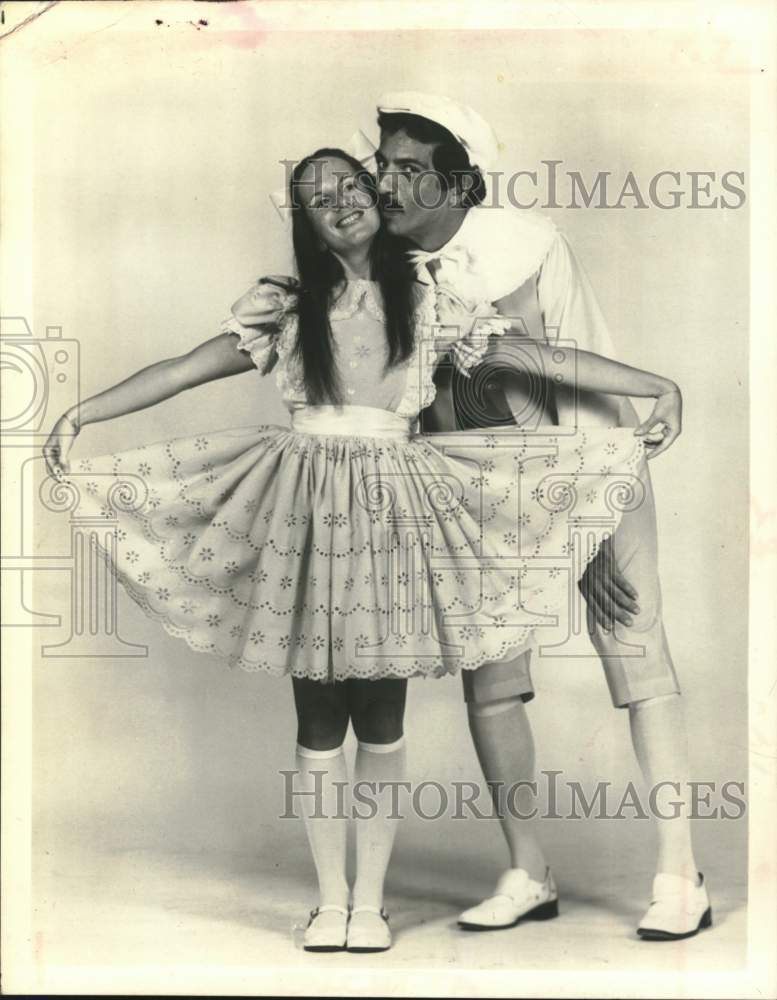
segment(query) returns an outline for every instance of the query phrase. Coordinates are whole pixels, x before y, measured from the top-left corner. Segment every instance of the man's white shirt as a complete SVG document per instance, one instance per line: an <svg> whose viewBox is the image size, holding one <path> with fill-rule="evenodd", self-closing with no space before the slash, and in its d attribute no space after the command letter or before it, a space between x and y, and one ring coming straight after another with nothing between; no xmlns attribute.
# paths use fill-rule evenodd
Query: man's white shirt
<svg viewBox="0 0 777 1000"><path fill-rule="evenodd" d="M531 315L523 317L530 335L554 341L572 342L576 347L610 358L616 357L612 338L590 282L564 235L548 217L510 207L493 208L478 206L468 210L459 229L443 248L430 254L417 256L440 260L434 282L448 282L460 295L493 303L510 295L532 280L536 289L537 315L533 323ZM637 422L633 408L627 400L603 394L562 390L557 396L560 423L632 425ZM428 267L422 263L417 267L419 280L432 281Z"/></svg>

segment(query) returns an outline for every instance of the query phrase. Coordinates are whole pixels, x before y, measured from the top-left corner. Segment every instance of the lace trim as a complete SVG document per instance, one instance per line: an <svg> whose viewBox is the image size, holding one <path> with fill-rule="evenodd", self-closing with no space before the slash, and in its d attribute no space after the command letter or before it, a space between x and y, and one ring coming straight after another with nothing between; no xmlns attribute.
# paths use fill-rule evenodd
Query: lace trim
<svg viewBox="0 0 777 1000"><path fill-rule="evenodd" d="M445 626L444 643L454 637L479 640L479 648L469 654L453 655L442 652L411 658L397 652L394 659L382 658L378 667L363 654L338 663L334 675L330 673L324 656L321 667L291 656L284 664L277 659L252 659L234 650L235 641L228 641L231 650L202 635L203 621L189 626L175 623L162 608L152 606L141 588L136 587L131 577L120 569L95 537L95 542L132 598L149 617L161 623L169 634L184 639L193 650L219 656L247 671L264 671L277 676L289 674L323 680L349 677L414 676L423 675L436 677L478 667L488 661L504 659L521 651L532 639L534 625L509 624L501 614L490 613L483 603L498 603L524 574L519 568L511 576L511 587L484 594L477 592L478 606L453 598L443 610L454 613L453 601L469 611L479 611L484 620L478 623ZM385 617L387 609L359 604L349 610L321 605L314 609L295 601L290 607L280 609L268 600L260 603L242 600L234 587L220 587L208 578L191 573L168 552L168 543L173 539L161 534L154 520L163 520L164 511L154 515L156 503L149 497L149 514L127 510L130 519L139 521L145 538L156 546L167 570L214 594L228 595L234 605L244 609L265 609L276 615L294 615L303 607L331 622L333 616L347 617L356 610ZM548 597L541 612L552 613L562 606L567 596L566 585L551 588L544 585L522 589L521 607L531 606L533 597L541 593ZM321 444L326 451L328 441L318 441L276 428L267 428L271 433L260 440L275 448L289 447L296 439L304 452L306 445ZM172 441L164 443L164 452L172 464L172 477L182 487L177 497L198 510L207 521L207 508L186 495L186 480L179 477L180 460L175 457ZM645 452L643 439L633 439L627 456L617 464L633 471L643 460ZM309 647L318 650L324 648L315 644L319 637L308 634L290 637L282 649ZM388 450L409 454L415 449L430 456L435 450L424 442L391 446ZM579 457L578 471L571 474L574 484L583 468L588 436L583 430L580 442L573 450ZM580 554L583 568L598 554L602 540L597 541ZM230 640L246 640L247 630L237 621L229 632ZM359 446L359 459L364 458L361 448L377 453L386 447L363 440ZM526 447L518 445L512 461L520 461L528 457ZM547 497L559 506L558 516L564 517L565 504L562 496ZM344 552L332 549L322 552L329 560L344 556ZM225 530L227 526L224 520L217 518L210 521L210 527ZM497 445L497 435L488 435L484 443L486 450ZM608 526L608 533L616 528L624 507L615 509L615 524ZM333 638L332 645L337 652L343 652L342 639ZM356 640L360 648L370 648L367 635ZM425 564L420 570L434 579L433 567ZM344 537L350 534L346 516L342 515ZM503 639L495 630L510 629L510 638ZM480 464L486 474L491 464L486 460ZM614 454L618 447L614 443L605 447ZM217 638L224 641L227 626ZM252 582L263 582L249 575ZM197 627L200 636L192 634ZM113 456L118 463L122 456ZM442 548L451 549L449 542ZM477 540L477 532L470 542ZM547 468L554 467L546 461Z"/></svg>
<svg viewBox="0 0 777 1000"><path fill-rule="evenodd" d="M277 320L278 331L271 344L260 351L258 347L254 349L262 365L267 363L271 347L277 352L279 362L275 368L276 385L285 403L305 404L307 400L302 363L295 354L298 330L298 320L294 307L296 300L294 292L283 294L278 291L281 307ZM385 315L378 298L378 285L366 279L359 279L347 283L342 293L330 311L330 320L343 320L352 318L362 308L380 322L385 322ZM249 333L251 329L243 326L233 316L232 321L226 320L223 327L239 334ZM241 345L241 349L250 350L248 346Z"/></svg>
<svg viewBox="0 0 777 1000"><path fill-rule="evenodd" d="M418 299L415 311L415 341L413 351L407 363L407 379L403 396L397 411L399 415L411 418L417 417L420 412L432 404L436 397L436 388L433 377L435 368L438 361L434 335L437 322L434 287L425 285L418 285Z"/></svg>
<svg viewBox="0 0 777 1000"><path fill-rule="evenodd" d="M380 300L378 283L365 279L357 279L347 282L343 291L338 297L330 310L330 320L346 320L352 318L362 307L374 318L380 322L385 322L385 314Z"/></svg>
<svg viewBox="0 0 777 1000"><path fill-rule="evenodd" d="M298 329L298 319L295 313L290 312L284 315L278 337L275 342L275 349L279 358L279 362L275 369L275 382L284 403L306 403L307 399L302 364L294 355Z"/></svg>
<svg viewBox="0 0 777 1000"><path fill-rule="evenodd" d="M267 374L273 367L277 358L276 343L293 314L296 304L296 279L275 276L258 279L251 295L252 304L258 318L255 324L250 326L244 325L234 314L221 322L220 332L237 335L239 340L236 348L249 354L254 364L262 374Z"/></svg>
<svg viewBox="0 0 777 1000"><path fill-rule="evenodd" d="M227 661L229 668L237 667L249 673L263 672L275 677L290 676L323 681L342 680L350 678L371 679L390 677L419 677L435 678L477 669L486 663L515 658L535 643L535 625L512 626L493 615L487 624L464 625L454 629L462 639L478 639L482 645L475 656L428 656L400 662L384 659L378 669L367 660L363 665L349 660L331 669L297 668L268 660L253 660L240 654L227 652L214 641L198 639L193 633L195 627L177 626L163 610L154 608L133 582L114 562L111 555L97 537L93 536L97 551L133 600L149 618L160 624L169 635L184 640L193 651L208 654ZM604 539L598 539L582 555L581 568L583 572L599 552ZM512 639L496 641L495 630L510 628L514 634ZM563 606L563 600L544 605L544 614L553 614ZM359 606L362 611L376 611L384 615L388 613L385 609L369 609ZM155 533L147 521L143 529L150 529L147 535L153 537ZM343 646L335 640L332 645L341 653ZM523 600L524 607L529 602L535 591L530 591L529 601ZM464 604L464 609L473 610L471 606Z"/></svg>
<svg viewBox="0 0 777 1000"><path fill-rule="evenodd" d="M463 374L468 375L470 370L480 364L488 350L491 336L502 337L510 327L510 321L492 315L478 318L475 323L472 331L460 341L452 345L451 350L456 368Z"/></svg>
<svg viewBox="0 0 777 1000"><path fill-rule="evenodd" d="M239 338L236 348L241 351L248 353L254 365L262 374L266 374L272 368L275 355L275 345L277 333L266 330L258 330L254 328L243 326L234 316L221 322L221 333L236 334Z"/></svg>
<svg viewBox="0 0 777 1000"><path fill-rule="evenodd" d="M377 671L366 656L363 666L355 662L345 662L334 670L287 668L269 660L252 660L240 654L229 653L212 641L199 639L193 633L193 627L177 626L164 611L155 609L134 585L129 577L115 566L108 551L95 536L94 543L99 555L117 577L130 597L150 619L158 623L172 637L183 639L191 650L224 659L230 668L238 667L249 673L263 672L276 677L293 676L321 681L342 680L350 678L371 679L386 677L406 677L423 676L436 678L464 670L475 669L483 663L517 656L532 641L533 629L528 626L523 629L520 640L501 643L496 650L483 653L474 660L463 663L451 663L437 656L432 664L429 658L408 660L407 662L385 661ZM477 625L464 628L479 628Z"/></svg>
<svg viewBox="0 0 777 1000"><path fill-rule="evenodd" d="M433 378L437 358L435 353L434 330L436 322L434 288L422 287L416 309L416 336L413 351L406 364L407 378L401 403L396 411L400 415L413 419L435 400L436 388ZM297 316L292 310L284 314L280 322L281 330L274 344L280 361L275 370L276 384L284 400L293 403L306 403L306 396L302 367L294 354L298 328ZM361 279L347 284L345 292L346 300L340 299L330 313L330 320L351 319L362 307L378 321L385 322L385 316L377 297L377 284Z"/></svg>

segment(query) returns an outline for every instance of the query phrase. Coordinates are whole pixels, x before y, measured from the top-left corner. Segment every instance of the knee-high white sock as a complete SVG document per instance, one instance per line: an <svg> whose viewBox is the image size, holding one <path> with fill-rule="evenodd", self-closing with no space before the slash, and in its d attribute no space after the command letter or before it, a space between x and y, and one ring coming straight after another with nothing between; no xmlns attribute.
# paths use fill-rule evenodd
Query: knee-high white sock
<svg viewBox="0 0 777 1000"><path fill-rule="evenodd" d="M376 783L377 789L365 789L378 808L376 814L367 818L356 818L356 878L353 895L353 906L373 906L381 909L383 902L383 887L399 820L391 817L394 797L390 787L379 788L380 783L401 781L405 778L406 760L404 736L389 744L376 744L359 741L356 757L354 783L363 782ZM372 810L355 802L356 808L366 816ZM401 811L401 800L397 792L397 813Z"/></svg>
<svg viewBox="0 0 777 1000"><path fill-rule="evenodd" d="M343 785L338 789L337 783L345 783L348 779L346 764L342 746L334 749L321 751L310 749L297 744L295 763L299 772L296 787L299 791L316 794L300 795L298 799L303 815L319 883L319 905L347 906L349 892L346 875L346 849L347 821Z"/></svg>
<svg viewBox="0 0 777 1000"><path fill-rule="evenodd" d="M533 736L524 703L520 698L508 698L484 704L468 703L469 725L477 755L486 781L502 783L491 787L492 800L499 811L502 830L508 845L512 867L525 869L532 880L545 881L546 861L538 839L537 820L529 815L539 804L531 789L524 785L517 793L508 797L509 788L523 782L532 782L535 777L535 754Z"/></svg>
<svg viewBox="0 0 777 1000"><path fill-rule="evenodd" d="M697 881L697 868L692 845L689 808L689 765L686 727L682 701L678 693L632 702L629 707L632 742L645 781L650 788L661 782L673 782L680 786L680 794L675 794L676 788L666 789L671 794L661 796L657 804L667 818L656 817L658 840L657 871L681 876ZM677 810L668 806L669 799L681 805Z"/></svg>

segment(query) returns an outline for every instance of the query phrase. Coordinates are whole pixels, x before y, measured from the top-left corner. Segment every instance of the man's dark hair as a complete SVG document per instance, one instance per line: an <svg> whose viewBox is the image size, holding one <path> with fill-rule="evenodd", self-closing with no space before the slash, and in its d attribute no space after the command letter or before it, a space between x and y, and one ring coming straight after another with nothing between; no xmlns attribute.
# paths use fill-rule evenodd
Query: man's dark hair
<svg viewBox="0 0 777 1000"><path fill-rule="evenodd" d="M450 131L438 123L417 115L401 112L393 113L381 112L378 116L378 125L382 132L389 134L403 131L413 140L427 144L434 144L432 156L432 166L439 175L445 189L457 186L465 193L461 204L469 209L484 201L486 191L485 181L479 169L471 165L466 150Z"/></svg>

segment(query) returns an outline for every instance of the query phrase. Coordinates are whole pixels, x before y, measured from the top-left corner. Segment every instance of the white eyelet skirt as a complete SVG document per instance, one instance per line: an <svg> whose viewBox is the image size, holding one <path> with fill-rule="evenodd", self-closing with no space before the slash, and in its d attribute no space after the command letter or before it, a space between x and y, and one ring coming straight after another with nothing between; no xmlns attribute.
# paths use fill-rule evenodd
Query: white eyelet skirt
<svg viewBox="0 0 777 1000"><path fill-rule="evenodd" d="M114 529L111 550L94 540L125 590L145 613L192 648L247 670L330 681L357 678L439 676L514 657L534 642L544 626L567 615L576 584L604 537L615 532L622 513L642 501L645 449L631 428L553 428L550 436L510 428L413 436L409 420L389 411L360 406L303 408L292 414L292 427L268 426L221 429L76 461L56 491L69 490L72 515Z"/></svg>

